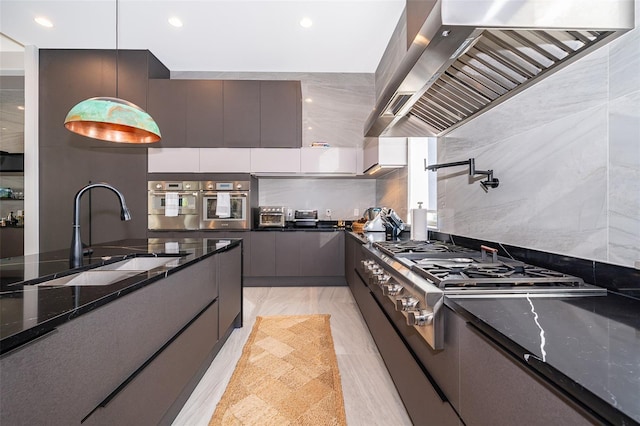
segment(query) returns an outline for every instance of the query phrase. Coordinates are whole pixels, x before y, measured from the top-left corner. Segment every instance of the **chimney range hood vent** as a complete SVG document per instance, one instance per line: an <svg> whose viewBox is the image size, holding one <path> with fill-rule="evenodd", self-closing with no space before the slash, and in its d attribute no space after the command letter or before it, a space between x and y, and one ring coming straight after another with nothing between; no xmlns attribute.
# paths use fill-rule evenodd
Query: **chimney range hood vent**
<svg viewBox="0 0 640 426"><path fill-rule="evenodd" d="M633 27L634 5L632 0L595 0L586 2L569 0L559 2L532 0L489 1L485 0L437 0L395 73L381 94L365 128L365 136L441 136L504 101L557 70L612 40Z"/></svg>

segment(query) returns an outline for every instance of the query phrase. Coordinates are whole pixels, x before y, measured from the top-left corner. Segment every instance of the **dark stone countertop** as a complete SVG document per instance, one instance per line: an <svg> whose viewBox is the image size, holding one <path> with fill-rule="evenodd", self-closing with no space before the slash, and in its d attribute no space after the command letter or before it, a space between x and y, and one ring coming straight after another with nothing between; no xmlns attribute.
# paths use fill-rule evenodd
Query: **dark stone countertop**
<svg viewBox="0 0 640 426"><path fill-rule="evenodd" d="M63 250L19 257L0 259L0 355L52 331L58 326L72 319L163 278L203 259L241 244L241 239L195 238L151 238L117 241L93 246L93 254L84 257L84 267L70 270L67 250ZM136 274L107 285L58 286L39 286L34 284L130 258L142 256L169 256L176 259L166 265Z"/></svg>
<svg viewBox="0 0 640 426"><path fill-rule="evenodd" d="M446 297L445 304L495 340L528 367L546 378L586 407L612 424L619 425L640 425L640 318L640 300L609 293L604 296L561 298L491 298L471 299Z"/></svg>
<svg viewBox="0 0 640 426"><path fill-rule="evenodd" d="M640 300L609 291L605 296L535 298L517 297L493 297L471 298L445 296L445 304L508 351L527 368L542 376L604 421L616 425L640 425ZM350 236L363 243L382 240L384 234L348 232ZM409 237L403 233L398 240L405 240Z"/></svg>

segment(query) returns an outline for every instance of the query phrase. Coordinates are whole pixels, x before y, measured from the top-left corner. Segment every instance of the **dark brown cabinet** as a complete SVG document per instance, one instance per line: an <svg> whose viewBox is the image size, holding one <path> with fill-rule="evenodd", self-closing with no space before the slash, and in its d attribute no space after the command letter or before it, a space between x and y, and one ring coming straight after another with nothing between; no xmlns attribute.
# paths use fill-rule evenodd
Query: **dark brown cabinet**
<svg viewBox="0 0 640 426"><path fill-rule="evenodd" d="M275 286L298 285L344 285L344 232L294 231L274 231L252 231L250 239L249 259L250 265L249 272L246 276L245 285L266 285Z"/></svg>
<svg viewBox="0 0 640 426"><path fill-rule="evenodd" d="M239 81L233 81L229 80L224 82L224 146L231 148L248 148L260 146L260 81L245 80Z"/></svg>
<svg viewBox="0 0 640 426"><path fill-rule="evenodd" d="M276 276L300 276L301 274L300 262L302 249L301 242L303 232L276 232Z"/></svg>
<svg viewBox="0 0 640 426"><path fill-rule="evenodd" d="M187 143L186 117L187 115L187 90L188 86L186 80L156 79L149 80L149 102L148 113L154 118L160 129L162 140L153 147L171 148L184 147L190 146Z"/></svg>
<svg viewBox="0 0 640 426"><path fill-rule="evenodd" d="M300 274L303 276L344 276L344 232L302 232L300 244L306 254L300 258Z"/></svg>
<svg viewBox="0 0 640 426"><path fill-rule="evenodd" d="M224 146L223 133L223 85L221 81L213 80L183 80L155 79L149 81L149 106L148 111L157 123L162 134L162 141L153 147L176 148L180 147L201 148L211 147L215 148Z"/></svg>
<svg viewBox="0 0 640 426"><path fill-rule="evenodd" d="M301 89L300 82L294 81L261 81L260 86L260 148L296 148L302 146L301 135L302 112Z"/></svg>
<svg viewBox="0 0 640 426"><path fill-rule="evenodd" d="M285 148L301 146L301 126L302 118L301 87L299 81L210 80L150 80L149 85L149 112L159 125L163 139L157 147L221 148Z"/></svg>
<svg viewBox="0 0 640 426"><path fill-rule="evenodd" d="M186 123L186 144L190 147L204 147L217 148L224 147L223 128L223 82L215 80L186 80L187 94Z"/></svg>
<svg viewBox="0 0 640 426"><path fill-rule="evenodd" d="M251 232L251 243L250 254L251 260L250 277L272 277L276 276L276 252L275 248L276 234L275 232Z"/></svg>
<svg viewBox="0 0 640 426"><path fill-rule="evenodd" d="M460 337L459 361L460 395L459 413L466 425L512 424L541 425L557 424L560 418L563 425L575 425L600 424L575 405L545 383L526 370L509 355L473 326L461 321L459 329Z"/></svg>

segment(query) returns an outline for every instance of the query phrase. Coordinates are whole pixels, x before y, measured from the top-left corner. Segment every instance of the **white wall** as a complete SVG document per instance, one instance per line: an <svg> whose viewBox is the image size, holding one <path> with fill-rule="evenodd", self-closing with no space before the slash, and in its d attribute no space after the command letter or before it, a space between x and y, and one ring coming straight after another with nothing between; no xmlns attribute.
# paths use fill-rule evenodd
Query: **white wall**
<svg viewBox="0 0 640 426"><path fill-rule="evenodd" d="M444 232L632 267L640 257L640 28L636 28L613 42L542 81L442 138L438 145L438 162L461 161L475 156L477 169L493 169L501 185L485 194L478 183L469 184L465 169L441 169L438 173L439 228ZM640 6L636 3L636 26L640 21Z"/></svg>

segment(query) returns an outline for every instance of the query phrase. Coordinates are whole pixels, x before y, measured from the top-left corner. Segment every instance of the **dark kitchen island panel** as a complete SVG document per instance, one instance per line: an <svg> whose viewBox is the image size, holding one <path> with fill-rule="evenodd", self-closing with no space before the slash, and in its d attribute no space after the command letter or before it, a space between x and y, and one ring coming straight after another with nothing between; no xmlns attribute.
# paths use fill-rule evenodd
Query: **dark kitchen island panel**
<svg viewBox="0 0 640 426"><path fill-rule="evenodd" d="M91 267L136 253L177 254L178 261L167 268L161 268L113 284L61 287L33 286L33 282L64 274L66 261L61 253L43 254L37 262L58 265L45 268L47 275L26 282L18 281L8 285L1 295L3 356L0 361L2 424L78 424L82 421L86 424L170 424L213 359L235 327L241 326L242 285L240 240L221 240L219 245L202 239L151 239L121 242L93 248L97 258L88 259ZM29 256L21 262L26 273L39 267L28 261L36 259ZM15 265L7 265L3 258L2 271ZM28 316L30 309L38 314Z"/></svg>

